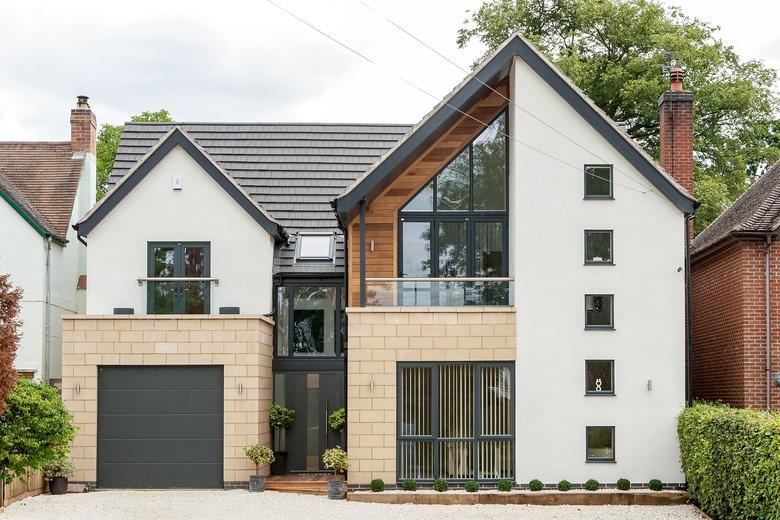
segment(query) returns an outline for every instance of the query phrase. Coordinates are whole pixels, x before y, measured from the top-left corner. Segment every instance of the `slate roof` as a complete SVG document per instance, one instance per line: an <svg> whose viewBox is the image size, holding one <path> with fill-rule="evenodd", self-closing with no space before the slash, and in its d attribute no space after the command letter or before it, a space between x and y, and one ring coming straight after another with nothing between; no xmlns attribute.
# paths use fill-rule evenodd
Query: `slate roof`
<svg viewBox="0 0 780 520"><path fill-rule="evenodd" d="M74 158L70 142L0 142L0 166L3 176L0 187L10 196L45 230L61 241L65 240L73 209L74 202L82 169L84 157Z"/></svg>
<svg viewBox="0 0 780 520"><path fill-rule="evenodd" d="M336 218L329 202L335 198L411 128L407 125L276 123L126 123L109 183L112 188L152 146L174 126L180 126L269 213L280 222L291 236L293 243L286 247L276 246L275 271L281 273L303 272L318 273L341 273L344 269L344 251L343 236L338 236L336 264L311 263L307 264L294 262L294 241L298 232L339 232Z"/></svg>
<svg viewBox="0 0 780 520"><path fill-rule="evenodd" d="M691 245L691 254L697 254L702 252L734 234L758 232L765 233L776 231L780 225L780 161L768 170L724 212L694 239Z"/></svg>

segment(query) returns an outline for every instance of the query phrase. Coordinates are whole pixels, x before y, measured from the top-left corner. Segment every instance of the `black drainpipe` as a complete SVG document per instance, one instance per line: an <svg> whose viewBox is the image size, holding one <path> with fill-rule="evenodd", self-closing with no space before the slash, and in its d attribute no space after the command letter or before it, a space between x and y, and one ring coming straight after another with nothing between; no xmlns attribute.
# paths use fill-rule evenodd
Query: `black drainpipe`
<svg viewBox="0 0 780 520"><path fill-rule="evenodd" d="M771 411L771 387L772 383L771 366L771 343L772 339L771 332L771 283L771 277L770 273L771 261L771 253L770 251L772 239L772 235L766 235L765 258L765 322L766 330L765 329L766 340L766 409Z"/></svg>
<svg viewBox="0 0 780 520"><path fill-rule="evenodd" d="M690 245L691 241L691 228L695 214L688 214L685 219L685 264L686 318L686 336L685 340L686 344L687 361L686 368L686 399L688 407L693 404L692 381L693 349L692 351L692 330L693 326L692 317L692 293Z"/></svg>

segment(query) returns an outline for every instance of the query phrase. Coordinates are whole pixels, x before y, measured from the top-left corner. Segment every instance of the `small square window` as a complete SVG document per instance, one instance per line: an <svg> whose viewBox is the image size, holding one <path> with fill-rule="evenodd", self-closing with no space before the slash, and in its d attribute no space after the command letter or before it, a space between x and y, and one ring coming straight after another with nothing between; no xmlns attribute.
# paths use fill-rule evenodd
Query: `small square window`
<svg viewBox="0 0 780 520"><path fill-rule="evenodd" d="M610 329L614 328L613 315L613 305L614 295L586 295L585 298L586 329Z"/></svg>
<svg viewBox="0 0 780 520"><path fill-rule="evenodd" d="M324 261L332 260L334 256L334 247L335 241L333 234L313 234L305 235L303 234L298 236L296 247L296 260L301 261L309 261L313 260Z"/></svg>
<svg viewBox="0 0 780 520"><path fill-rule="evenodd" d="M586 462L615 462L615 426L586 426Z"/></svg>
<svg viewBox="0 0 780 520"><path fill-rule="evenodd" d="M585 264L613 264L613 230L585 230L584 240L585 242Z"/></svg>
<svg viewBox="0 0 780 520"><path fill-rule="evenodd" d="M586 370L586 395L614 395L614 360L585 360Z"/></svg>
<svg viewBox="0 0 780 520"><path fill-rule="evenodd" d="M613 170L612 165L586 165L584 171L585 199L613 199Z"/></svg>

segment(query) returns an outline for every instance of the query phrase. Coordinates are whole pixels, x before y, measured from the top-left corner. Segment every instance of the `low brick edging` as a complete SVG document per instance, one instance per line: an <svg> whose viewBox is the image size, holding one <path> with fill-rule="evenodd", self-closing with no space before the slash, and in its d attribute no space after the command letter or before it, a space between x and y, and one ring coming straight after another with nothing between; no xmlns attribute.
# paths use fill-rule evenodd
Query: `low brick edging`
<svg viewBox="0 0 780 520"><path fill-rule="evenodd" d="M476 493L456 492L435 493L431 492L391 492L378 493L366 492L351 492L347 494L347 501L369 503L435 505L474 505L479 504L502 505L612 505L686 505L690 499L686 491L669 491L653 492L649 491L605 492L516 492L480 492Z"/></svg>

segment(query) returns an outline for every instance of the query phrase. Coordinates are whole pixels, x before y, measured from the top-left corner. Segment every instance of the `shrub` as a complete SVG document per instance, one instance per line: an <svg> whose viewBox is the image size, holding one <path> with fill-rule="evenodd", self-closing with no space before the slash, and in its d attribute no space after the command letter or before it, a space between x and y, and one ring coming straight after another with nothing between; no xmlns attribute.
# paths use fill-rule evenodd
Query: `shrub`
<svg viewBox="0 0 780 520"><path fill-rule="evenodd" d="M629 480L624 478L619 478L616 484L617 489L622 491L626 491L630 489L630 482Z"/></svg>
<svg viewBox="0 0 780 520"><path fill-rule="evenodd" d="M497 487L498 491L504 492L508 492L512 490L513 484L511 480L505 479L503 479L498 481Z"/></svg>
<svg viewBox="0 0 780 520"><path fill-rule="evenodd" d="M433 489L438 492L442 492L447 491L448 487L447 481L445 479L439 478L440 479L436 479L433 483Z"/></svg>
<svg viewBox="0 0 780 520"><path fill-rule="evenodd" d="M18 476L24 476L29 469L40 469L44 462L64 459L67 455L69 443L73 440L75 429L70 423L72 418L64 406L57 389L20 377L6 399L7 409L0 419L0 480L9 482Z"/></svg>
<svg viewBox="0 0 780 520"><path fill-rule="evenodd" d="M780 413L733 408L723 405L698 403L680 413L678 421L682 468L686 476L690 495L708 515L723 519L740 519L751 518L780 519L780 429Z"/></svg>
<svg viewBox="0 0 780 520"><path fill-rule="evenodd" d="M326 469L334 469L334 474L345 471L351 466L346 452L339 446L326 450L322 456L323 464Z"/></svg>
<svg viewBox="0 0 780 520"><path fill-rule="evenodd" d="M480 487L479 483L473 480L470 480L465 482L464 487L465 491L471 493L476 492L478 491Z"/></svg>
<svg viewBox="0 0 780 520"><path fill-rule="evenodd" d="M650 490L657 491L661 491L663 487L663 486L662 482L658 479L651 479L648 483L648 487Z"/></svg>
<svg viewBox="0 0 780 520"><path fill-rule="evenodd" d="M559 482L557 486L558 490L564 492L571 490L571 486L572 487L570 482L564 479Z"/></svg>
<svg viewBox="0 0 780 520"><path fill-rule="evenodd" d="M16 384L17 375L13 365L17 349L21 336L19 331L22 324L18 317L21 307L22 290L11 285L10 275L0 275L0 416L6 410L6 398Z"/></svg>
<svg viewBox="0 0 780 520"><path fill-rule="evenodd" d="M540 480L536 479L534 479L529 482L529 489L534 492L543 490L543 484Z"/></svg>
<svg viewBox="0 0 780 520"><path fill-rule="evenodd" d="M405 479L402 483L402 489L405 491L416 491L418 488L418 484L416 480L412 479Z"/></svg>
<svg viewBox="0 0 780 520"><path fill-rule="evenodd" d="M51 479L57 477L68 478L72 477L75 472L75 465L70 459L65 458L51 461L47 461L42 464L41 469L45 479Z"/></svg>
<svg viewBox="0 0 780 520"><path fill-rule="evenodd" d="M269 423L272 429L277 430L283 430L289 427L293 423L295 416L295 411L284 407L274 402L269 409Z"/></svg>
<svg viewBox="0 0 780 520"><path fill-rule="evenodd" d="M256 473L259 474L259 464L269 464L274 462L275 458L273 451L269 448L259 444L248 446L244 448L245 455L256 465Z"/></svg>
<svg viewBox="0 0 780 520"><path fill-rule="evenodd" d="M385 487L385 482L381 479L373 479L370 483L370 488L372 492L380 492L384 491Z"/></svg>
<svg viewBox="0 0 780 520"><path fill-rule="evenodd" d="M594 479L589 479L585 484L585 489L588 491L595 491L599 489L600 485L598 481Z"/></svg>
<svg viewBox="0 0 780 520"><path fill-rule="evenodd" d="M344 407L341 407L333 412L328 418L328 423L329 427L335 431L340 432L343 430L346 424L346 412Z"/></svg>

